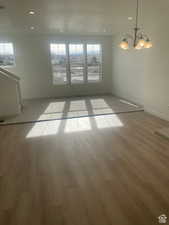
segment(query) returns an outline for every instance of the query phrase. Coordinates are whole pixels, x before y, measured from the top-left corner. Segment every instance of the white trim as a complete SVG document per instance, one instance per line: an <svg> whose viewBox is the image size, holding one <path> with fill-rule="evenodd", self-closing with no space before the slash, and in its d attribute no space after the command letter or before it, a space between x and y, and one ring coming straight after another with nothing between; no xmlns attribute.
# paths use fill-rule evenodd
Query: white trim
<svg viewBox="0 0 169 225"><path fill-rule="evenodd" d="M85 42L84 47L84 82L85 84L88 83L88 74L87 61L87 45Z"/></svg>
<svg viewBox="0 0 169 225"><path fill-rule="evenodd" d="M51 49L51 45L54 44L64 44L66 47L66 70L67 82L62 84L57 84L53 82L53 79L52 80L54 86L64 86L68 85L70 86L79 85L94 84L98 84L102 82L103 80L103 60L102 45L100 42L94 41L63 41L65 42L61 41L57 40L59 41L54 41L49 43L50 55L50 59L52 59ZM70 44L82 44L83 46L83 82L72 83L71 78L70 60L69 47ZM88 74L87 55L87 45L99 45L100 47L100 61L101 59L99 70L99 79L96 81L92 81L88 80ZM52 74L53 73L53 69L54 68L52 68ZM52 64L51 62L51 68L52 66ZM52 75L52 79L53 78L53 74Z"/></svg>
<svg viewBox="0 0 169 225"><path fill-rule="evenodd" d="M4 70L6 69L0 67L0 71L1 75L2 75L11 79L17 82L21 79L20 78L14 74L8 71L9 70Z"/></svg>
<svg viewBox="0 0 169 225"><path fill-rule="evenodd" d="M65 43L66 47L66 69L67 83L69 85L71 85L71 78L70 73L71 75L70 68L70 64L69 51L69 47L68 43Z"/></svg>
<svg viewBox="0 0 169 225"><path fill-rule="evenodd" d="M169 121L169 114L168 116L163 113L157 111L151 108L145 107L145 112L149 113L155 116L160 118L161 119L168 121Z"/></svg>

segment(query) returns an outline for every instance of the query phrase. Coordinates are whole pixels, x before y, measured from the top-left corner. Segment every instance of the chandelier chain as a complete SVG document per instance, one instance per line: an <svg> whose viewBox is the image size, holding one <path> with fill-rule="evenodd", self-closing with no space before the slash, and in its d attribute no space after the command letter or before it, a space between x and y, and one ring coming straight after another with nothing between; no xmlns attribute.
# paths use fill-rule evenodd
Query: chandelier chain
<svg viewBox="0 0 169 225"><path fill-rule="evenodd" d="M134 29L134 34L133 36L129 34L127 34L125 38L124 37L121 43L120 42L120 47L125 50L129 49L129 41L127 40L132 39L133 43L133 47L138 50L142 49L147 48L147 49L152 47L153 46L151 41L149 37L143 32L143 29L139 28L139 5L140 7L139 2L140 4L139 0L136 0L136 21L135 21L136 23Z"/></svg>
<svg viewBox="0 0 169 225"><path fill-rule="evenodd" d="M139 0L137 0L136 13L136 28L138 28L138 21L139 7Z"/></svg>

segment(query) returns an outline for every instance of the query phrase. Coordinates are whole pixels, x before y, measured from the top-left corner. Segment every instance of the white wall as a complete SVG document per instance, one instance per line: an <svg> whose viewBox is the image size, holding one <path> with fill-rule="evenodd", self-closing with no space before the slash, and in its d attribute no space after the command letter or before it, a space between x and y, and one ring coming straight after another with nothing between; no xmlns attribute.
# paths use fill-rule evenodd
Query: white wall
<svg viewBox="0 0 169 225"><path fill-rule="evenodd" d="M146 111L151 113L164 119L169 120L169 40L169 30L165 24L165 21L158 21L158 25L154 19L154 27L149 26L152 39L154 44L153 48L138 51L134 50L127 51L121 50L118 46L119 37L118 36L114 39L113 50L113 88L112 92L116 95L137 103L143 105Z"/></svg>
<svg viewBox="0 0 169 225"><path fill-rule="evenodd" d="M18 91L17 90L17 83L13 80L5 77L0 74L0 119L4 119L10 116L16 115L20 113L19 95Z"/></svg>
<svg viewBox="0 0 169 225"><path fill-rule="evenodd" d="M16 66L7 69L17 75L21 78L21 89L23 98L26 99L48 97L70 96L75 95L85 95L94 94L111 93L112 75L112 69L111 65L112 61L112 49L111 51L112 37L110 36L100 36L102 37L94 36L81 36L77 37L69 36L60 36L56 35L54 36L40 35L31 34L33 35L11 36L1 38L2 41L10 41L14 43L16 60ZM52 83L52 75L50 59L50 54L49 47L51 42L59 41L63 42L68 40L75 42L85 41L88 42L96 42L102 44L103 52L103 80L101 83L93 84L86 84L67 86L54 86Z"/></svg>
<svg viewBox="0 0 169 225"><path fill-rule="evenodd" d="M112 67L113 77L112 81L113 85L112 92L115 95L120 97L131 101L138 104L143 105L143 98L144 94L143 90L144 68L144 60L145 62L144 53L141 51L129 50L125 51L119 48L118 46L121 40L120 39L118 35L115 39L114 37L113 46Z"/></svg>

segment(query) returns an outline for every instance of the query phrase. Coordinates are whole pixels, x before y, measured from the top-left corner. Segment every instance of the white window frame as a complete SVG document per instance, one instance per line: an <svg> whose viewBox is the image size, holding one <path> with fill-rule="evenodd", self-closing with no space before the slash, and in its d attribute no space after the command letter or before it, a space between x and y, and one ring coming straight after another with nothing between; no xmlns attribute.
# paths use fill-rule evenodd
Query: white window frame
<svg viewBox="0 0 169 225"><path fill-rule="evenodd" d="M12 44L13 50L13 55L14 61L12 65L0 65L0 67L5 68L12 68L16 66L15 54L15 50L13 42L9 41L0 41L0 44Z"/></svg>
<svg viewBox="0 0 169 225"><path fill-rule="evenodd" d="M52 79L52 84L55 86L64 86L69 85L69 75L68 77L69 72L68 67L69 69L68 65L68 61L69 57L68 53L67 44L66 42L59 41L61 42L57 41L59 42L53 41L55 42L51 42L49 47L50 49L50 61L51 65ZM53 44L58 44L65 45L66 53L66 72L67 82L58 84L54 83L53 79L54 81L53 70L52 60L51 45Z"/></svg>
<svg viewBox="0 0 169 225"><path fill-rule="evenodd" d="M103 56L102 44L97 42L88 42L72 41L66 42L68 41L62 42L64 41L54 41L49 44L65 44L66 50L66 70L67 82L62 84L55 84L53 83L54 86L66 86L66 85L70 86L79 85L92 84L96 84L102 82L103 78ZM83 53L84 51L83 60L84 67L83 70L83 75L84 81L80 83L72 83L71 80L70 62L69 52L69 44L82 44L83 46ZM89 81L88 78L88 73L87 56L87 45L93 45L91 44L95 45L99 45L100 47L100 59L101 57L100 68L99 79L96 81ZM52 83L53 81L53 67L52 69ZM51 53L50 51L50 55L51 57ZM52 62L51 65L52 67Z"/></svg>

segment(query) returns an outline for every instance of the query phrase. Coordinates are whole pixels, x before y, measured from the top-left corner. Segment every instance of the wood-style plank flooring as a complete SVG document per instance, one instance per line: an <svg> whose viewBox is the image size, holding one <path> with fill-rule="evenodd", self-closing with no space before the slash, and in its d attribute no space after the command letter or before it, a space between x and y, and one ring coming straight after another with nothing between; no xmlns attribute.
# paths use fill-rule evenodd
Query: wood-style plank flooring
<svg viewBox="0 0 169 225"><path fill-rule="evenodd" d="M158 224L158 215L165 214L169 217L169 140L163 138L154 133L158 129L169 124L164 121L143 112L106 116L57 121L44 122L37 124L31 124L8 126L0 127L0 225L151 225Z"/></svg>

